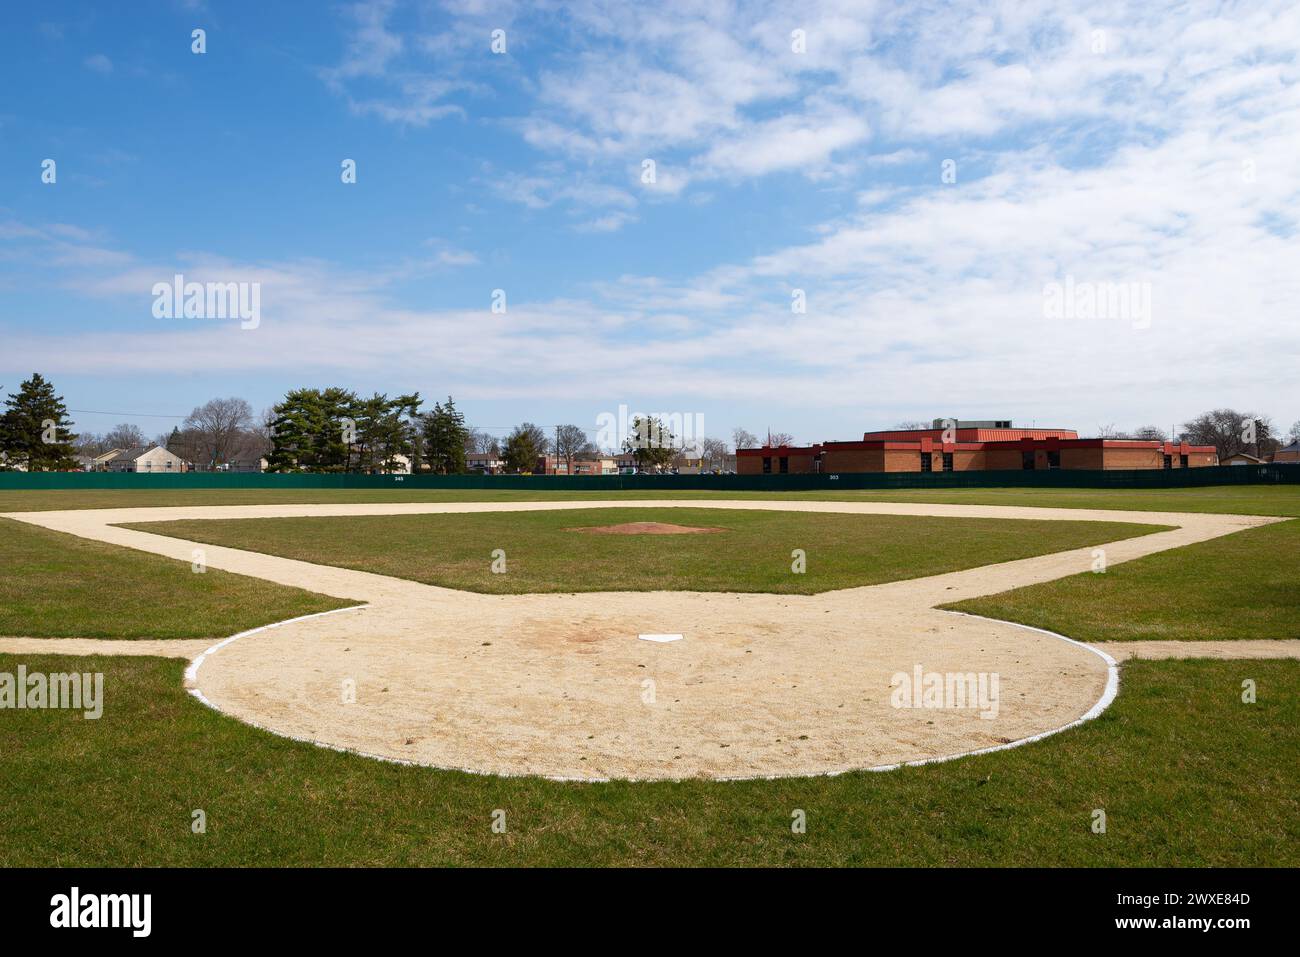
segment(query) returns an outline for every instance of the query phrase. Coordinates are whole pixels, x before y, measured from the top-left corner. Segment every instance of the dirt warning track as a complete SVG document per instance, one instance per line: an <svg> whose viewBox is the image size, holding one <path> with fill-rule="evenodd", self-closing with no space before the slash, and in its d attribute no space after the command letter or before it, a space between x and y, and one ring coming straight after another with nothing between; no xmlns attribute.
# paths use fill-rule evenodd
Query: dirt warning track
<svg viewBox="0 0 1300 957"><path fill-rule="evenodd" d="M214 506L9 513L8 518L185 561L200 547L208 566L359 602L362 607L294 620L229 638L194 661L191 689L214 708L276 733L386 759L478 772L578 779L737 778L821 774L946 758L1025 742L1097 714L1114 693L1115 667L1106 654L1055 635L998 621L939 611L933 606L1088 571L1091 547L923 578L806 596L679 592L483 595L119 528L117 524L168 520L453 513L612 508L735 508L841 513L1147 523L1175 528L1105 545L1110 565L1278 520L1252 516L886 503L625 500L560 502ZM645 633L681 633L684 639L662 644L637 639ZM948 696L928 701L922 690L948 678Z"/></svg>

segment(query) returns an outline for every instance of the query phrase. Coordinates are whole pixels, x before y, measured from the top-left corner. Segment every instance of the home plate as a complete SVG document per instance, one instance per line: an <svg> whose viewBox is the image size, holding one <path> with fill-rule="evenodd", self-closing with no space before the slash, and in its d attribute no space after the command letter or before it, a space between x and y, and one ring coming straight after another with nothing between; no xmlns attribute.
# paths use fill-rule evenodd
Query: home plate
<svg viewBox="0 0 1300 957"><path fill-rule="evenodd" d="M638 639L661 643L676 641L683 638L683 634L640 634Z"/></svg>

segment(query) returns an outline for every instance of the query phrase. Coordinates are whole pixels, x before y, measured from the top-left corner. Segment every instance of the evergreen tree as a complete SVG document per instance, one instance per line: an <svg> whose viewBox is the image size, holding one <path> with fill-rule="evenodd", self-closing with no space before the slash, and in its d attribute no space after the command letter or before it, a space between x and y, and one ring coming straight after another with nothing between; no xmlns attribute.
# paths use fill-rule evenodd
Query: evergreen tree
<svg viewBox="0 0 1300 957"><path fill-rule="evenodd" d="M357 402L355 394L342 388L332 387L324 390L303 388L289 391L284 400L273 408L272 433L273 447L268 457L268 471L345 472L352 464L354 436L352 428Z"/></svg>
<svg viewBox="0 0 1300 957"><path fill-rule="evenodd" d="M332 387L325 389L299 389L290 391L272 410L272 448L267 457L269 471L343 472L348 471L370 472L395 468L397 455L411 456L413 449L413 420L422 401L418 393L391 398L378 392L365 400L345 389Z"/></svg>
<svg viewBox="0 0 1300 957"><path fill-rule="evenodd" d="M463 474L466 470L466 454L465 447L469 432L465 424L464 415L455 409L453 398L449 396L445 404L435 404L434 410L424 418L424 457L431 470L437 474Z"/></svg>
<svg viewBox="0 0 1300 957"><path fill-rule="evenodd" d="M506 439L502 457L508 470L514 472L531 472L536 468L538 459L547 453L549 446L548 440L543 430L533 423L524 423L515 428Z"/></svg>
<svg viewBox="0 0 1300 957"><path fill-rule="evenodd" d="M77 437L72 432L63 398L55 394L53 386L37 372L21 385L18 392L8 396L5 412L0 417L0 451L5 453L8 467L25 467L30 471L50 471L73 470L78 468L73 444Z"/></svg>

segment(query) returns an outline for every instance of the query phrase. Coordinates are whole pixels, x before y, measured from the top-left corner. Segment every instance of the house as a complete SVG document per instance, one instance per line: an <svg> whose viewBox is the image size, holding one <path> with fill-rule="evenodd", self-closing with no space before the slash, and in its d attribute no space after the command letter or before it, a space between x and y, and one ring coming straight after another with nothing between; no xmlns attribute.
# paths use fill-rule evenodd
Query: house
<svg viewBox="0 0 1300 957"><path fill-rule="evenodd" d="M126 450L115 448L100 454L93 456L89 471L107 471L109 462L121 454Z"/></svg>
<svg viewBox="0 0 1300 957"><path fill-rule="evenodd" d="M471 452L466 454L466 465L469 472L488 474L496 474L504 470L505 464L497 453L485 452Z"/></svg>
<svg viewBox="0 0 1300 957"><path fill-rule="evenodd" d="M1244 452L1238 452L1224 458L1221 464L1226 465L1259 465L1266 464L1263 459Z"/></svg>
<svg viewBox="0 0 1300 957"><path fill-rule="evenodd" d="M1005 420L983 422L956 422L945 428L866 432L861 441L826 442L813 446L742 449L736 452L738 474L775 474L1081 469L1166 469L1211 466L1219 464L1215 447L1155 441L1079 437L1075 431L1062 429L1014 428Z"/></svg>
<svg viewBox="0 0 1300 957"><path fill-rule="evenodd" d="M1300 464L1300 440L1297 440L1284 447L1277 450L1273 455L1271 460L1273 464Z"/></svg>
<svg viewBox="0 0 1300 957"><path fill-rule="evenodd" d="M412 473L411 459L407 456L402 454L394 454L387 459L387 467L381 467L376 470L379 474L385 474L408 475Z"/></svg>
<svg viewBox="0 0 1300 957"><path fill-rule="evenodd" d="M179 473L185 470L185 464L182 459L160 446L154 446L149 448L117 449L96 458L96 468L103 471L149 473Z"/></svg>

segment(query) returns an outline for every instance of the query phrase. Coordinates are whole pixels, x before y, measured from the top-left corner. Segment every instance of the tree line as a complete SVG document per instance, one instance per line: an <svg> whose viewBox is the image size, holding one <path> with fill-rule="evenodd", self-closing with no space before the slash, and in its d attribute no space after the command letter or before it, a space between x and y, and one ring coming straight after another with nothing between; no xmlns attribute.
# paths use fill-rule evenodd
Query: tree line
<svg viewBox="0 0 1300 957"><path fill-rule="evenodd" d="M248 401L235 397L214 399L194 409L181 425L150 441L136 425L122 423L105 433L74 434L64 400L41 374L35 373L8 396L0 417L0 469L73 470L80 468L77 455L94 456L111 450L161 445L199 469L258 468L264 458L269 472L386 472L410 467L413 473L456 474L467 472L469 454L481 453L499 459L507 472L531 472L544 456L555 456L572 475L574 463L604 455L582 427L568 423L549 430L525 421L500 439L468 425L451 396L427 410L418 392L391 397L377 392L367 397L340 387L294 389L257 420ZM1284 435L1266 415L1223 408L1204 412L1171 433L1151 424L1124 432L1111 425L1099 427L1099 437L1181 441L1215 447L1221 460L1241 451L1264 458L1286 444L1300 441L1300 420ZM687 453L662 421L649 415L634 418L622 446L642 469L661 469L686 461ZM730 452L726 441L704 437L689 455L707 469L724 467ZM794 444L792 434L768 431L763 442L741 427L732 434L735 449ZM928 427L926 423L901 423L899 428Z"/></svg>

